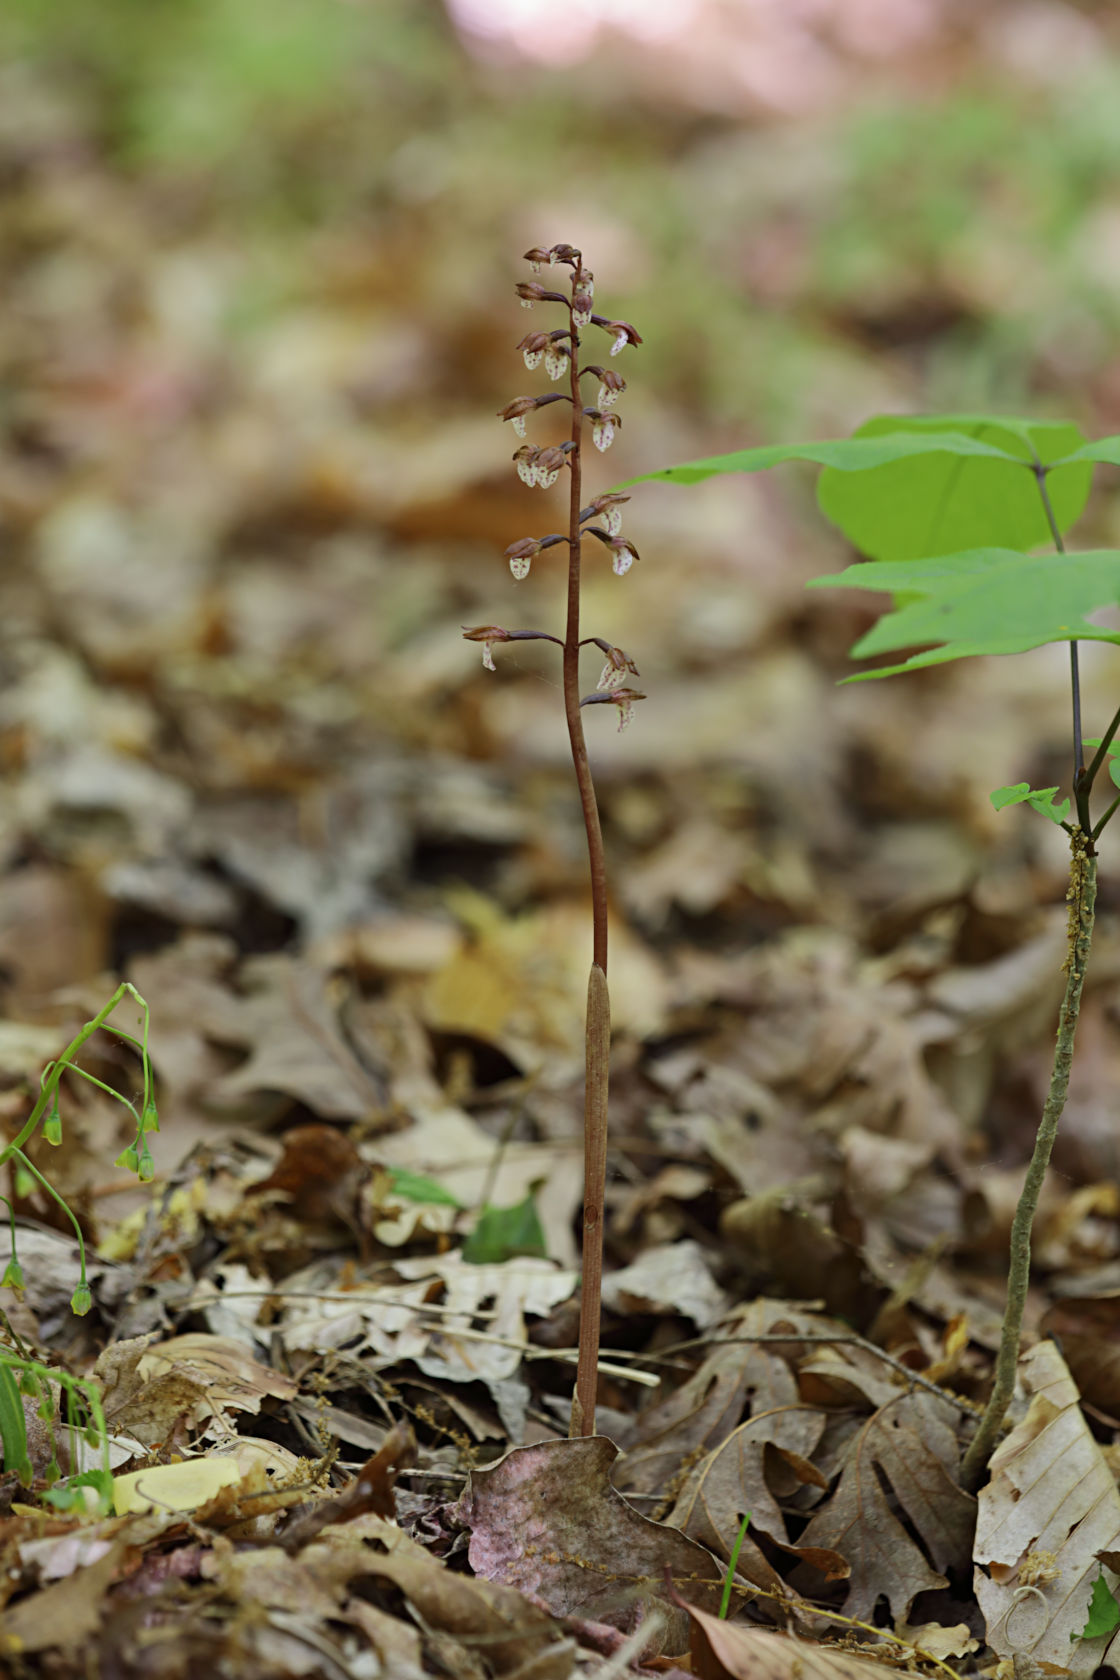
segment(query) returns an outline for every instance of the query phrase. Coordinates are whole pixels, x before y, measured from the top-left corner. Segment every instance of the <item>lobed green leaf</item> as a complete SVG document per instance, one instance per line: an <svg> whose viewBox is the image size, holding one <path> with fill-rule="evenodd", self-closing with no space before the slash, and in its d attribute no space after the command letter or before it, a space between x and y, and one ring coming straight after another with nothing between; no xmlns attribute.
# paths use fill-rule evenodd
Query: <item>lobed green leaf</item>
<svg viewBox="0 0 1120 1680"><path fill-rule="evenodd" d="M1065 820L1071 807L1069 797L1056 804L1053 797L1058 790L1057 786L1038 790L1031 788L1027 781L1011 786L1006 786L992 791L989 797L993 806L997 811L1024 802L1059 826Z"/></svg>
<svg viewBox="0 0 1120 1680"><path fill-rule="evenodd" d="M1082 462L1120 465L1120 436L1114 435L1084 443L1062 458L1053 462L1054 468L1060 468L1070 464Z"/></svg>
<svg viewBox="0 0 1120 1680"><path fill-rule="evenodd" d="M770 445L736 451L643 474L614 487L617 492L640 482L659 480L690 484L724 473L758 471L791 461L806 461L845 473L864 472L913 457L939 454L987 458L1006 464L1015 464L1019 458L997 446L953 430L942 430L934 436L910 434L898 430L890 435L865 436L862 431L852 438L783 445Z"/></svg>
<svg viewBox="0 0 1120 1680"><path fill-rule="evenodd" d="M1081 1637L1090 1640L1106 1636L1120 1627L1120 1608L1102 1573L1094 1581L1087 1619Z"/></svg>
<svg viewBox="0 0 1120 1680"><path fill-rule="evenodd" d="M854 587L894 591L905 588L906 598L885 614L852 648L852 657L865 658L909 647L924 649L897 666L858 673L847 681L867 680L969 656L1020 652L1053 642L1085 640L1120 643L1120 633L1093 625L1085 615L1120 601L1120 551L1105 550L1026 557L1010 549L990 548L906 563L872 562L852 566L841 574L812 580L810 587Z"/></svg>

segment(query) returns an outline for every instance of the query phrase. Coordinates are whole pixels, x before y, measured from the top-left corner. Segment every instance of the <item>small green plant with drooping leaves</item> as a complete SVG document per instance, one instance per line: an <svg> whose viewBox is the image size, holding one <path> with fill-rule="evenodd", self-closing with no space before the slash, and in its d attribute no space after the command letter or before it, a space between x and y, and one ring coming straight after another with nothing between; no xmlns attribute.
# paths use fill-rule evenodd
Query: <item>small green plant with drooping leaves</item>
<svg viewBox="0 0 1120 1680"><path fill-rule="evenodd" d="M117 1158L115 1165L134 1172L142 1183L155 1176L148 1136L160 1130L149 1049L150 1014L146 1001L130 983L124 981L101 1010L86 1022L59 1056L42 1070L38 1098L17 1136L0 1149L0 1166L9 1165L13 1194L25 1196L38 1187L56 1201L74 1228L79 1257L79 1281L71 1299L71 1310L80 1317L92 1307L84 1235L75 1212L26 1152L37 1132L52 1147L62 1143L61 1079L67 1072L90 1083L128 1110L136 1126L133 1140ZM23 1481L31 1480L24 1396L38 1397L38 1410L53 1443L56 1413L71 1439L70 1467L79 1462L79 1440L101 1453L101 1466L69 1475L64 1487L53 1487L61 1476L56 1450L45 1478L52 1486L48 1497L58 1506L81 1502L83 1488L92 1488L97 1505L107 1510L111 1492L105 1419L95 1385L35 1360L27 1354L4 1320L9 1340L0 1342L0 1438L5 1472L15 1470ZM137 1102L98 1078L76 1060L88 1040L100 1029L129 1045L140 1055L142 1092ZM20 1292L27 1283L18 1253L18 1236L13 1199L0 1195L9 1212L10 1254L0 1284ZM127 1031L111 1017L127 998L136 1005L140 1017L138 1034Z"/></svg>
<svg viewBox="0 0 1120 1680"><path fill-rule="evenodd" d="M591 537L609 553L615 575L624 576L639 557L635 546L621 534L621 509L630 497L613 491L600 494L582 507L583 442L589 427L597 450L609 448L622 423L614 408L627 383L615 369L581 360L581 333L590 326L608 334L611 358L642 339L630 323L595 313L593 277L577 247L563 243L525 253L534 271L569 269L567 289L555 290L533 280L516 284L522 306L559 306L561 326L527 333L518 346L531 371L542 364L551 381L567 381L567 391L516 397L498 413L524 439L529 416L556 403L571 405L569 436L560 443L538 446L526 440L513 454L518 473L525 484L549 490L565 471L569 476L568 531L519 539L505 550L515 580L525 579L536 556L558 545L567 548L566 624L564 638L539 630L509 630L493 623L464 629L466 638L484 644L484 665L493 671L493 646L532 639L553 643L562 649L562 692L571 756L585 826L591 887L592 955L586 1018L585 1161L579 1352L570 1431L572 1436L594 1434L601 1304L610 1036L609 996L607 986L608 918L607 868L596 795L583 728L582 708L603 704L616 706L622 730L643 695L628 682L638 669L625 651L597 636L580 637L580 601L583 541ZM596 646L606 660L595 691L580 696L580 654L586 646ZM595 404L584 404L582 380L589 374L598 380ZM539 1226L531 1231L527 1217L525 1239L539 1245Z"/></svg>
<svg viewBox="0 0 1120 1680"><path fill-rule="evenodd" d="M1072 715L1071 773L1068 792L1016 783L991 793L995 808L1024 803L1066 831L1070 847L1066 981L1049 1088L1012 1229L1006 1305L991 1397L961 1465L962 1483L975 1488L995 1447L1012 1394L1029 1278L1032 1224L1068 1090L1077 1021L1094 924L1098 840L1120 805L1120 793L1094 816L1093 797L1102 768L1120 788L1119 708L1099 738L1083 736L1078 644L1089 640L1120 644L1120 632L1091 622L1091 613L1120 604L1120 550L1066 550L1064 536L1086 505L1094 463L1120 464L1120 436L1088 441L1074 424L966 414L915 417L879 416L846 439L747 449L641 476L691 485L718 474L757 471L788 461L808 461L824 468L818 484L818 506L867 559L811 586L867 589L891 595L894 603L851 650L854 658L906 655L844 679L870 681L966 657L1026 652L1051 643L1069 644Z"/></svg>

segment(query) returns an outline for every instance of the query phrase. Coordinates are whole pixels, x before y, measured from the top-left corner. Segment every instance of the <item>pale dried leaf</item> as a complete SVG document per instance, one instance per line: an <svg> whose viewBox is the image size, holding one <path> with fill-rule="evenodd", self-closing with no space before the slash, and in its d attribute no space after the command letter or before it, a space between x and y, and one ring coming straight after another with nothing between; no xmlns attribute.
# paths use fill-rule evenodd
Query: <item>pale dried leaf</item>
<svg viewBox="0 0 1120 1680"><path fill-rule="evenodd" d="M1005 1657L1028 1657L1082 1677L1104 1662L1115 1637L1081 1641L1094 1581L1101 1572L1098 1553L1120 1547L1120 1496L1112 1475L1080 1409L1078 1392L1054 1343L1045 1340L1020 1360L1020 1376L1031 1399L1027 1415L1002 1442L990 1460L990 1482L981 1490L974 1552L976 1593L986 1621L988 1645ZM1118 1576L1106 1568L1105 1579L1115 1593ZM1032 1563L1041 1556L1047 1560L1042 1572Z"/></svg>

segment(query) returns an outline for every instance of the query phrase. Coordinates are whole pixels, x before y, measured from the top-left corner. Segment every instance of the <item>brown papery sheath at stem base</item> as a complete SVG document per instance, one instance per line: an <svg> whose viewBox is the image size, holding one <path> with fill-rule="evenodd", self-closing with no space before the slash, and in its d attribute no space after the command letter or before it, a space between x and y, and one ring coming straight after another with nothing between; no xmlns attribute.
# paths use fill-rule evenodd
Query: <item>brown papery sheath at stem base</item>
<svg viewBox="0 0 1120 1680"><path fill-rule="evenodd" d="M589 976L586 1029L585 1156L579 1358L569 1433L571 1438L594 1433L600 1324L603 1256L604 1189L606 1169L610 1036L610 1011L608 985L603 969L593 962Z"/></svg>

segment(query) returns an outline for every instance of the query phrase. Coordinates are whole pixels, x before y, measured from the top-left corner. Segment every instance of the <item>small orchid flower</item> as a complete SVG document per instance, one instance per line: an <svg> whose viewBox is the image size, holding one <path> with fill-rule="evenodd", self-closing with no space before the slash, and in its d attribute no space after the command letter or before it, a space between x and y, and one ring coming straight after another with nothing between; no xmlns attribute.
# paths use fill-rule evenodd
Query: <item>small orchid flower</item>
<svg viewBox="0 0 1120 1680"><path fill-rule="evenodd" d="M628 687L620 687L612 692L611 699L619 710L618 732L621 733L629 724L632 718L634 703L647 697L643 693Z"/></svg>
<svg viewBox="0 0 1120 1680"><path fill-rule="evenodd" d="M510 545L506 551L512 573L516 579L522 580L528 576L533 558L540 552L541 544L536 539L527 538Z"/></svg>
<svg viewBox="0 0 1120 1680"><path fill-rule="evenodd" d="M610 352L611 356L617 355L628 344L636 345L642 343L641 337L630 323L622 320L609 320L595 315L594 322L613 334L615 340Z"/></svg>
<svg viewBox="0 0 1120 1680"><path fill-rule="evenodd" d="M563 345L552 341L544 353L545 369L550 379L556 381L565 375L569 365L569 350Z"/></svg>
<svg viewBox="0 0 1120 1680"><path fill-rule="evenodd" d="M530 444L523 444L514 454L512 458L515 462L518 475L526 485L531 487L537 484L537 461L540 451L538 447Z"/></svg>
<svg viewBox="0 0 1120 1680"><path fill-rule="evenodd" d="M535 483L546 490L552 487L566 461L566 453L562 447L551 447L540 450L535 463Z"/></svg>
<svg viewBox="0 0 1120 1680"><path fill-rule="evenodd" d="M554 264L564 262L579 264L581 260L581 252L569 243L559 243L550 248L549 261Z"/></svg>
<svg viewBox="0 0 1120 1680"><path fill-rule="evenodd" d="M463 638L484 644L483 659L484 668L492 672L496 670L492 655L492 648L495 643L508 641L513 639L508 631L498 625L485 625L471 628L463 627Z"/></svg>
<svg viewBox="0 0 1120 1680"><path fill-rule="evenodd" d="M553 260L551 253L546 249L539 247L533 247L523 255L525 260L529 261L534 273L540 273L543 264L547 263L551 264Z"/></svg>
<svg viewBox="0 0 1120 1680"><path fill-rule="evenodd" d="M532 559L542 550L569 540L560 534L555 533L540 539L526 538L512 544L505 551L514 577L521 581L528 575Z"/></svg>
<svg viewBox="0 0 1120 1680"><path fill-rule="evenodd" d="M630 570L634 562L640 558L637 549L625 539L617 537L610 537L607 542L612 551L612 569L616 575L623 576Z"/></svg>
<svg viewBox="0 0 1120 1680"><path fill-rule="evenodd" d="M587 520L596 516L601 516L608 536L617 536L621 529L622 520L621 505L629 501L630 497L623 494L608 492L597 497L579 514L581 524Z"/></svg>
<svg viewBox="0 0 1120 1680"><path fill-rule="evenodd" d="M596 404L602 410L612 408L626 388L626 381L616 372L610 369L601 371L601 381L597 393Z"/></svg>
<svg viewBox="0 0 1120 1680"><path fill-rule="evenodd" d="M615 704L619 711L619 733L627 727L632 717L634 703L647 697L641 692L629 687L618 687L609 691L599 691L583 697L580 702L581 707L593 704Z"/></svg>
<svg viewBox="0 0 1120 1680"><path fill-rule="evenodd" d="M535 397L522 396L515 399L498 412L498 417L504 421L511 420L515 431L520 438L526 436L526 416L537 408L539 402Z"/></svg>
<svg viewBox="0 0 1120 1680"><path fill-rule="evenodd" d="M575 327L580 328L587 325L591 320L593 305L593 299L590 291L580 288L574 292L572 300L572 322Z"/></svg>
<svg viewBox="0 0 1120 1680"><path fill-rule="evenodd" d="M540 363L543 355L551 342L549 333L537 331L526 334L517 347L523 352L523 356L526 367L533 371Z"/></svg>
<svg viewBox="0 0 1120 1680"><path fill-rule="evenodd" d="M610 646L607 650L606 662L597 684L597 691L613 692L623 686L628 675L639 676L638 668L620 647Z"/></svg>
<svg viewBox="0 0 1120 1680"><path fill-rule="evenodd" d="M593 441L599 452L604 452L611 446L617 429L621 427L621 417L614 414L604 414L598 408L585 408L583 413L593 421L592 432Z"/></svg>

